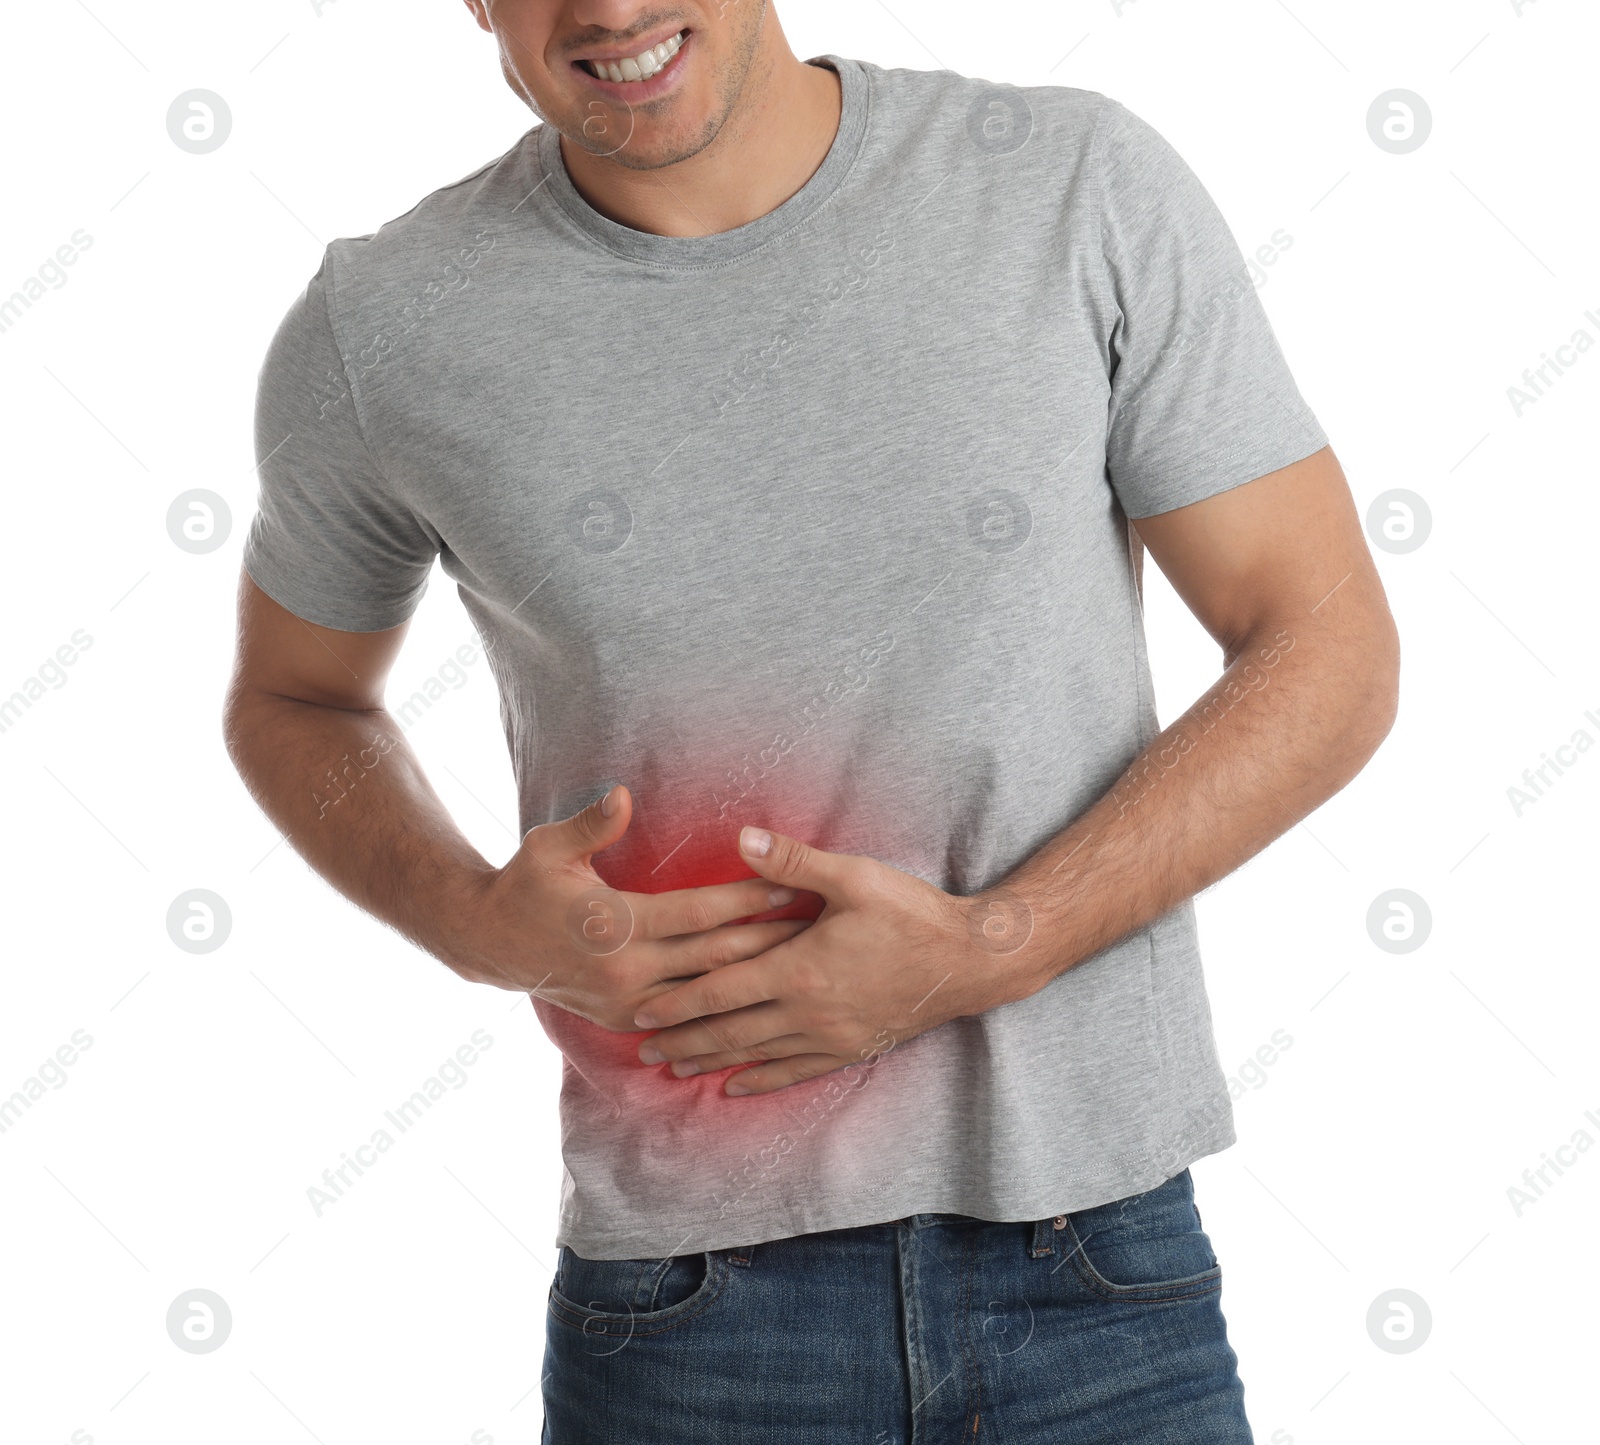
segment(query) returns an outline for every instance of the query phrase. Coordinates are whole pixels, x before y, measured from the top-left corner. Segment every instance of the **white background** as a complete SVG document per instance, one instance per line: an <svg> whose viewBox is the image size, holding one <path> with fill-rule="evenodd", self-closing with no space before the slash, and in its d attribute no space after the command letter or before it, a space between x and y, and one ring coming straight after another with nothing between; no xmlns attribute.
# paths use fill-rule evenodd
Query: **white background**
<svg viewBox="0 0 1600 1445"><path fill-rule="evenodd" d="M1 111L10 144L0 295L10 294L81 227L93 245L0 339L9 546L0 696L20 687L79 628L93 643L0 739L7 849L0 1098L82 1029L93 1043L0 1138L4 1214L1 1433L8 1442L427 1442L537 1439L539 1367L558 1183L557 1060L524 999L465 984L345 903L302 865L248 798L223 752L219 725L241 539L252 508L254 379L271 332L334 236L364 234L505 150L534 120L502 84L492 43L451 0L267 0L247 5L92 0L12 8ZM1392 487L1425 497L1433 530L1414 552L1376 554L1404 637L1403 709L1393 735L1356 783L1198 904L1216 1032L1230 1074L1281 1028L1293 1039L1237 1103L1239 1144L1193 1169L1259 1441L1591 1441L1599 1148L1576 1154L1518 1214L1507 1191L1579 1130L1600 1142L1591 912L1597 748L1517 814L1506 789L1581 728L1600 741L1592 572L1598 353L1589 353L1518 417L1506 391L1581 326L1600 341L1594 97L1600 18L1583 0L1271 0L1039 0L1011 6L793 2L783 15L794 49L1115 95L1170 138L1215 195L1247 253L1282 228L1293 237L1261 293L1303 391L1333 439L1362 509ZM481 659L410 734L460 824L495 859L514 846L513 789L489 669ZM319 1219L306 1191L480 1027L494 1042L453 1091ZM1149 620L1164 722L1220 670L1216 650L1154 575ZM393 681L403 697L472 636L454 589L437 576ZM168 105L193 87L219 92L233 111L228 143L197 157L167 138ZM168 540L167 507L195 486L221 493L233 512L225 546L192 556ZM214 1354L180 1352L165 1331L169 1303L200 1287L228 1301L233 1331ZM1368 137L1368 106L1394 87L1425 97L1434 129L1420 150L1393 156ZM233 928L215 953L183 953L167 936L168 905L194 887L225 898ZM1420 949L1391 955L1368 937L1368 905L1393 887L1422 895L1434 921ZM1393 1355L1368 1336L1368 1306L1397 1288L1426 1300L1433 1326L1421 1349Z"/></svg>

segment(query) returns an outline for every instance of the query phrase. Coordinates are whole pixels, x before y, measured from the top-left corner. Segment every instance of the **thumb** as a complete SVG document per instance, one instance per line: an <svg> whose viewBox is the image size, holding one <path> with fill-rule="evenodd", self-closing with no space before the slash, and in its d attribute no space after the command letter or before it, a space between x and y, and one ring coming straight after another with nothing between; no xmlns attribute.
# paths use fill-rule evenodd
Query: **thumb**
<svg viewBox="0 0 1600 1445"><path fill-rule="evenodd" d="M835 864L839 856L811 847L797 839L748 825L740 830L739 847L741 858L762 877L784 886L815 892L827 898L837 894L838 873Z"/></svg>
<svg viewBox="0 0 1600 1445"><path fill-rule="evenodd" d="M533 830L529 834L530 841L535 833L540 835L540 854L548 864L586 862L592 854L610 847L624 836L631 821L631 795L625 785L617 784L596 801L565 820Z"/></svg>

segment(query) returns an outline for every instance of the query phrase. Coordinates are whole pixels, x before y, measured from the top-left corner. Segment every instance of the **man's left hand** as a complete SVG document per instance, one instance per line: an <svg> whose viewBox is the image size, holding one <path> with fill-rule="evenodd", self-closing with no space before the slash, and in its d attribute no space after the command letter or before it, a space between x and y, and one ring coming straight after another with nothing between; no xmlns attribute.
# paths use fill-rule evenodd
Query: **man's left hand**
<svg viewBox="0 0 1600 1445"><path fill-rule="evenodd" d="M638 1050L644 1064L669 1063L678 1078L757 1062L728 1078L726 1093L764 1093L865 1060L955 1017L977 1014L1034 991L1020 979L1019 960L1027 937L1017 902L957 897L873 858L820 851L790 837L745 827L740 834L741 856L760 876L776 884L818 893L826 906L810 928L756 957L714 970L653 998L634 1020L640 1028L660 1028Z"/></svg>

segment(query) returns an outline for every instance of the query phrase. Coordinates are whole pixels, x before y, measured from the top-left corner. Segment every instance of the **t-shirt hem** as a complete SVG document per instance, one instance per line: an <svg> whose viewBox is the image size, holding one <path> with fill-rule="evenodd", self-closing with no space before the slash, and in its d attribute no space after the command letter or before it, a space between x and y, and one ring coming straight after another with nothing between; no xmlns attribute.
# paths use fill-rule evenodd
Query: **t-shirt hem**
<svg viewBox="0 0 1600 1445"><path fill-rule="evenodd" d="M365 633L385 631L401 625L413 615L426 590L426 580L414 597L403 603L384 608L375 607L369 599L329 603L325 598L308 595L285 574L263 549L247 541L242 562L244 569L254 583L278 604L301 619L332 630Z"/></svg>
<svg viewBox="0 0 1600 1445"><path fill-rule="evenodd" d="M1330 439L1319 423L1311 422L1292 439L1264 450L1254 443L1235 450L1204 473L1166 486L1157 505L1129 511L1123 506L1127 517L1135 521L1178 509L1216 496L1304 460L1327 447Z"/></svg>
<svg viewBox="0 0 1600 1445"><path fill-rule="evenodd" d="M807 1234L887 1223L919 1213L954 1213L998 1223L1025 1223L1091 1208L1153 1189L1197 1160L1228 1148L1238 1139L1230 1120L1202 1135L1135 1155L1139 1163L1076 1176L1022 1193L1001 1196L957 1187L935 1188L899 1180L853 1194L846 1208L833 1201L821 1206L794 1200L783 1208L733 1219L680 1218L670 1222L654 1219L647 1228L590 1232L565 1219L560 1223L555 1242L588 1259L662 1258L667 1255L737 1248Z"/></svg>

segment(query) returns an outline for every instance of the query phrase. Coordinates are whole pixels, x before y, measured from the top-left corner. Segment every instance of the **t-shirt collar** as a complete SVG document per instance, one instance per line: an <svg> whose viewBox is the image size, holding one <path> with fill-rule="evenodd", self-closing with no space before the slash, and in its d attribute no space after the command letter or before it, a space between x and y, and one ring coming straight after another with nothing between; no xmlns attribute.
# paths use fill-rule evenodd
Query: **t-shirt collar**
<svg viewBox="0 0 1600 1445"><path fill-rule="evenodd" d="M746 255L804 222L834 194L855 161L865 134L869 108L869 82L860 62L829 53L813 58L806 63L825 65L840 75L841 111L838 131L822 163L801 189L772 211L730 231L695 237L671 237L640 231L618 223L594 210L572 184L561 155L559 130L546 122L533 131L543 183L540 188L590 240L621 257L658 266L691 268L722 264Z"/></svg>

